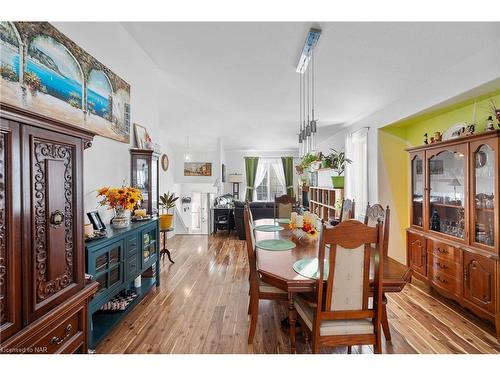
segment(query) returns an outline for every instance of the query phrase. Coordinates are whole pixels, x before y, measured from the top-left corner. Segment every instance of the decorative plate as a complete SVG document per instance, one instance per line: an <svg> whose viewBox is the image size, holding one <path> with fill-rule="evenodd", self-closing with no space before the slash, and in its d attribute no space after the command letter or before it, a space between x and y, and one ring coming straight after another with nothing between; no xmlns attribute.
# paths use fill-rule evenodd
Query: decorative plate
<svg viewBox="0 0 500 375"><path fill-rule="evenodd" d="M168 170L169 166L169 160L167 155L165 154L163 154L161 158L161 165L163 170L166 171Z"/></svg>
<svg viewBox="0 0 500 375"><path fill-rule="evenodd" d="M281 251L290 250L296 247L295 243L289 240L277 239L272 239L268 240L264 240L258 241L256 245L259 249L273 251Z"/></svg>
<svg viewBox="0 0 500 375"><path fill-rule="evenodd" d="M444 132L442 138L443 141L455 138L457 138L465 134L468 125L464 122L461 122L454 125L453 125Z"/></svg>
<svg viewBox="0 0 500 375"><path fill-rule="evenodd" d="M301 259L295 262L292 266L295 272L302 276L312 279L317 279L319 275L318 266L318 258L304 258L306 259ZM325 271L323 277L324 280L327 280L328 276L329 268L327 258L324 262Z"/></svg>

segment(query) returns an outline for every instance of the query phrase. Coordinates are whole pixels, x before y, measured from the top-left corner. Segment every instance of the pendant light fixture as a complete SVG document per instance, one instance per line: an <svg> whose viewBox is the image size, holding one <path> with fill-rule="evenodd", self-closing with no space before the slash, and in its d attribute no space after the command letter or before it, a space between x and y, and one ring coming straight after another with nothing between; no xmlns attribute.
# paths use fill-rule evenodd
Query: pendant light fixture
<svg viewBox="0 0 500 375"><path fill-rule="evenodd" d="M187 162L191 161L190 146L189 140L189 136L187 136L186 151L185 155L184 156L185 161Z"/></svg>
<svg viewBox="0 0 500 375"><path fill-rule="evenodd" d="M296 70L300 74L299 93L299 154L300 158L309 153L317 152L317 121L315 117L315 82L314 59L314 49L318 41L321 34L321 29L310 28Z"/></svg>

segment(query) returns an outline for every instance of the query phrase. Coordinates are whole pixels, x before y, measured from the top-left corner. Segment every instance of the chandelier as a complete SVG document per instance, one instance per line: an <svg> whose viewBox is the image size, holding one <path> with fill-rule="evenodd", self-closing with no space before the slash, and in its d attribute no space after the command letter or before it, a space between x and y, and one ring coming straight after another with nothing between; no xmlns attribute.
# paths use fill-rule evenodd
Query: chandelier
<svg viewBox="0 0 500 375"><path fill-rule="evenodd" d="M296 71L299 75L299 131L298 135L299 149L299 156L302 157L309 153L317 152L317 121L315 117L315 78L314 49L318 41L321 34L321 29L311 28L308 33Z"/></svg>

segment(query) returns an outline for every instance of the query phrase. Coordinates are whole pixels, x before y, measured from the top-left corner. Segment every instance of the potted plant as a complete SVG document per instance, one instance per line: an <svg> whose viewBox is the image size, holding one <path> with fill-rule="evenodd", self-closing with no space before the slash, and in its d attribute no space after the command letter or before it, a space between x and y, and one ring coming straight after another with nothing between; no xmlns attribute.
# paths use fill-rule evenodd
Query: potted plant
<svg viewBox="0 0 500 375"><path fill-rule="evenodd" d="M160 200L159 204L161 207L161 209L167 212L160 214L160 229L168 229L172 227L173 218L173 214L168 214L169 210L175 207L175 203L179 197L175 197L174 193L167 192L160 196Z"/></svg>
<svg viewBox="0 0 500 375"><path fill-rule="evenodd" d="M344 178L343 174L345 170L346 164L352 162L351 160L345 157L345 151L337 151L334 149L330 149L333 151L326 158L330 159L331 166L336 172L336 176L331 176L332 182L333 187L339 189L344 188Z"/></svg>

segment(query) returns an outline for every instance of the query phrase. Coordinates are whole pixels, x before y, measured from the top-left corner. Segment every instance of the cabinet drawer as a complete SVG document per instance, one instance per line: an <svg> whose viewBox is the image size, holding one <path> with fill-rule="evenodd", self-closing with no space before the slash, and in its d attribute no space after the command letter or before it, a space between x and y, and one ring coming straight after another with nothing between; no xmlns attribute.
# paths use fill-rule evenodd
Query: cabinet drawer
<svg viewBox="0 0 500 375"><path fill-rule="evenodd" d="M460 266L452 260L445 258L438 257L432 252L429 261L429 265L433 270L447 275L454 278L458 278L459 272L458 268Z"/></svg>
<svg viewBox="0 0 500 375"><path fill-rule="evenodd" d="M80 309L56 326L34 344L35 350L41 350L41 352L50 353L67 353L70 346L73 347L73 345L77 340L79 346L84 339L84 334L83 330L85 326L83 311L83 309Z"/></svg>
<svg viewBox="0 0 500 375"><path fill-rule="evenodd" d="M433 268L431 276L432 283L436 286L440 288L448 291L451 293L456 294L458 289L458 281L454 277L447 274L439 271Z"/></svg>
<svg viewBox="0 0 500 375"><path fill-rule="evenodd" d="M133 256L129 258L128 258L126 266L127 268L127 279L134 276L139 272L140 268L140 262L138 257L137 256Z"/></svg>
<svg viewBox="0 0 500 375"><path fill-rule="evenodd" d="M127 244L127 256L130 256L136 254L138 250L138 239L137 235L134 235L127 237L126 246Z"/></svg>
<svg viewBox="0 0 500 375"><path fill-rule="evenodd" d="M454 262L458 262L460 258L460 250L452 246L445 243L434 240L427 239L427 247L430 252L436 257Z"/></svg>

